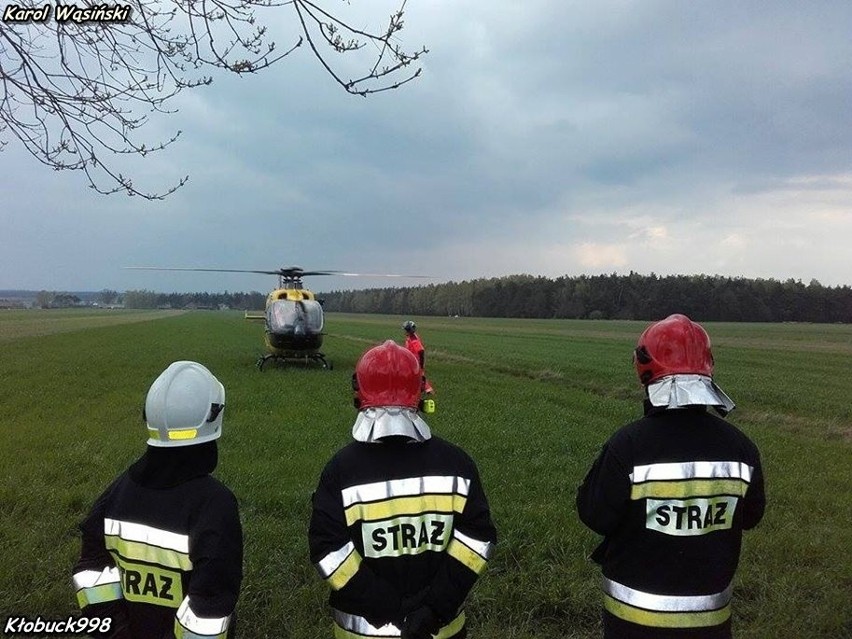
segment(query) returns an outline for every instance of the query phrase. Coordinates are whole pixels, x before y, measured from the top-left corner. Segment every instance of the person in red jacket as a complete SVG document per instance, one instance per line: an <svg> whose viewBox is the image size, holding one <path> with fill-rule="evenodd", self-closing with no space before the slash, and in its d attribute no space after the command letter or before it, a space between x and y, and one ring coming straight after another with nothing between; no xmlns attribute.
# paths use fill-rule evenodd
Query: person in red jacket
<svg viewBox="0 0 852 639"><path fill-rule="evenodd" d="M460 448L434 435L417 410L421 402L420 367L411 352L390 340L365 352L356 365L353 383L358 414L352 429L353 441L336 453L323 470L313 497L309 533L310 557L321 577L329 584L334 637L368 639L462 639L467 635L464 603L491 556L496 542L496 532L475 462Z"/></svg>
<svg viewBox="0 0 852 639"><path fill-rule="evenodd" d="M604 639L731 639L732 582L738 563L743 532L759 524L765 509L764 483L759 451L753 442L733 425L707 411L711 407L723 417L736 406L713 380L714 363L707 331L687 317L677 313L646 328L634 352L635 368L646 393L644 417L621 428L608 440L578 490L576 503L580 520L605 538L591 556L603 569Z"/></svg>
<svg viewBox="0 0 852 639"><path fill-rule="evenodd" d="M425 349L420 338L416 332L416 323L408 319L402 326L405 333L405 346L417 359L420 365L422 380L422 391L428 395L434 393L434 389L426 377L425 372Z"/></svg>

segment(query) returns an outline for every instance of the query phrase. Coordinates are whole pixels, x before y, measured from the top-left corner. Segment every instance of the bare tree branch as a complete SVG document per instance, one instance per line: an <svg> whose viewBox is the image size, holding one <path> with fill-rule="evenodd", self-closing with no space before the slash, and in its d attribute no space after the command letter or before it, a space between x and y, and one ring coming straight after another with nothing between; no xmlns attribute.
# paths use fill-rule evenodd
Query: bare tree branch
<svg viewBox="0 0 852 639"><path fill-rule="evenodd" d="M397 88L419 76L418 61L428 52L425 47L408 54L397 41L406 0L390 17L386 28L373 31L355 28L311 0L134 0L109 6L117 12L111 19L59 18L56 5L45 5L43 0L20 0L13 5L21 11L50 7L53 11L47 20L20 22L9 10L10 2L0 2L1 17L0 26L0 152L7 144L4 134L17 138L28 152L51 169L83 171L90 187L103 194L122 192L152 200L162 199L187 183L186 175L160 193L139 190L130 178L114 169L110 159L116 155L147 155L172 145L181 132L152 144L139 141L150 112L170 113L169 102L184 90L211 84L213 69L239 74L257 73L291 55L305 43L327 73L350 94L362 96ZM282 11L292 9L299 32L289 47L280 51L256 16L260 11ZM364 55L372 44L364 76L346 79L336 69L335 55ZM94 12L104 7L103 0L81 0L76 7Z"/></svg>

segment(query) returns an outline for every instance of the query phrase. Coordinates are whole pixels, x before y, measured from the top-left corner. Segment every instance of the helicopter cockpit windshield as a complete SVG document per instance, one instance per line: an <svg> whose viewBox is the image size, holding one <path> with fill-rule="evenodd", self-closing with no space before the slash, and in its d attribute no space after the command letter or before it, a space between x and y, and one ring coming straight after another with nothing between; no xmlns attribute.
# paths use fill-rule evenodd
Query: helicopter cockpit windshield
<svg viewBox="0 0 852 639"><path fill-rule="evenodd" d="M319 302L312 300L293 301L289 300L276 300L267 307L266 316L268 327L272 332L299 335L312 335L320 333L323 327L323 314Z"/></svg>

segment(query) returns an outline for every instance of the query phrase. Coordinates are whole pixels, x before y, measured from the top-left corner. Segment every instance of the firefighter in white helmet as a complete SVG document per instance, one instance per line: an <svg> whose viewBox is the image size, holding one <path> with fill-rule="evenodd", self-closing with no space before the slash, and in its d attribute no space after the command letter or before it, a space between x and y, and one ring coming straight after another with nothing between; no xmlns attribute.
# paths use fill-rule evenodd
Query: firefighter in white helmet
<svg viewBox="0 0 852 639"><path fill-rule="evenodd" d="M313 497L313 510L309 528L310 558L332 589L330 596L334 638L461 639L466 636L463 603L491 555L497 537L475 463L463 450L435 436L419 414L421 379L419 363L409 351L390 340L363 353L352 379L358 413L352 432L354 441L339 451L325 467Z"/></svg>
<svg viewBox="0 0 852 639"><path fill-rule="evenodd" d="M154 382L148 391L143 413L148 432L147 451L98 498L90 514L82 524L82 552L72 574L77 598L85 616L102 618L97 636L125 639L221 639L234 636L234 612L242 577L243 542L237 502L231 491L211 475L218 462L217 440L221 435L225 401L224 387L206 367L192 361L179 361L170 365Z"/></svg>
<svg viewBox="0 0 852 639"><path fill-rule="evenodd" d="M754 443L733 425L709 412L710 407L724 417L735 405L713 380L714 362L706 330L683 315L675 314L646 328L634 352L635 367L646 396L644 417L620 429L609 439L577 492L577 507L581 521L604 538L591 557L603 567L604 639L730 639L732 582L738 563L743 532L761 521L765 505L763 477L759 453Z"/></svg>

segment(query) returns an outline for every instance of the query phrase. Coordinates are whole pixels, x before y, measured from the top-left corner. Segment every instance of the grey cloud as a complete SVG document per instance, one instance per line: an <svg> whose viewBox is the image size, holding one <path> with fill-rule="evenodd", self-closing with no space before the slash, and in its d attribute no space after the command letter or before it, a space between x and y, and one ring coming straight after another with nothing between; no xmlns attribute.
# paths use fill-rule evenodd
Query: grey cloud
<svg viewBox="0 0 852 639"><path fill-rule="evenodd" d="M217 78L213 85L184 96L179 114L153 121L153 135L161 137L181 128L184 136L167 151L135 164L139 176L155 185L171 183L186 172L190 184L161 204L89 195L78 178L49 173L31 163L11 170L18 185L11 208L0 213L16 247L0 259L8 286L152 286L163 280L148 274L124 274L111 280L116 262L265 268L292 262L305 267L399 271L398 264L454 278L454 268L496 275L511 264L495 257L493 247L522 243L527 253L512 263L559 269L560 258L585 242L604 246L627 244L635 230L623 221L677 225L671 236L694 251L746 226L755 228L767 205L761 198L826 183L848 192L852 47L844 26L852 23L852 7L846 3L608 2L410 2L404 38L424 43L433 51L425 58L423 77L399 90L365 99L347 96L302 53L270 72L249 78ZM707 271L714 267L765 273L774 267L787 276L790 263L773 250L703 264L670 247L655 256L628 251L626 268L682 271L676 261ZM826 264L844 263L816 247L811 258L798 260L803 278ZM89 267L62 243L69 233L81 247L97 242ZM173 279L202 289L209 279ZM839 249L824 236L814 235L831 252ZM565 256L564 269L582 269ZM0 163L19 157L7 149ZM216 280L240 289L240 280ZM839 279L852 282L848 265Z"/></svg>

